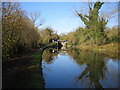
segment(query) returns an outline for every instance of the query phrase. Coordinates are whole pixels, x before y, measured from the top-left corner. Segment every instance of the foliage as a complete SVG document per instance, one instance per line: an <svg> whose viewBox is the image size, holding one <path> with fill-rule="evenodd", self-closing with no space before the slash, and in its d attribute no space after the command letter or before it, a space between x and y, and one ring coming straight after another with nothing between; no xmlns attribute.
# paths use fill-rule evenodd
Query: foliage
<svg viewBox="0 0 120 90"><path fill-rule="evenodd" d="M57 33L54 33L56 32L52 29L50 28L46 28L40 31L40 37L42 38L39 38L38 43L44 45L51 43L53 39L55 41L59 39L59 35L58 37Z"/></svg>
<svg viewBox="0 0 120 90"><path fill-rule="evenodd" d="M3 5L2 24L2 38L3 36L2 41L4 42L2 42L3 58L6 58L14 55L16 53L14 52L19 52L21 50L25 49L29 49L29 48L37 46L37 39L39 38L38 29L34 27L34 26L32 22L25 13L25 11L21 10L19 4L20 3L7 2L2 4Z"/></svg>
<svg viewBox="0 0 120 90"><path fill-rule="evenodd" d="M109 38L109 42L111 43L112 42L118 42L120 40L120 36L118 35L119 33L118 29L119 30L118 26L114 26L114 27L111 28L113 29L109 29L105 32L108 38Z"/></svg>
<svg viewBox="0 0 120 90"><path fill-rule="evenodd" d="M118 35L119 31L118 33L118 28L116 27L114 27L111 29L106 30L106 25L108 22L107 18L103 18L103 17L99 15L99 11L102 6L105 3L98 1L94 3L89 3L89 10L88 15L84 15L81 13L76 11L77 17L78 15L83 22L84 22L85 26L84 28L80 27L78 28L73 32L69 32L68 34L64 34L64 33L60 35L60 39L63 40L67 40L69 41L68 44L73 45L93 45L97 46L113 42L118 42L118 41L120 38Z"/></svg>
<svg viewBox="0 0 120 90"><path fill-rule="evenodd" d="M79 16L86 26L85 33L86 31L86 33L95 45L105 44L103 43L105 43L107 39L104 33L105 25L107 24L108 20L103 19L105 18L100 18L99 15L99 10L104 3L103 2L99 2L99 1L91 5L89 5L89 15L83 15L80 13L76 11L77 15Z"/></svg>
<svg viewBox="0 0 120 90"><path fill-rule="evenodd" d="M57 33L56 33L52 35L52 40L56 40L55 41L59 39L59 37Z"/></svg>

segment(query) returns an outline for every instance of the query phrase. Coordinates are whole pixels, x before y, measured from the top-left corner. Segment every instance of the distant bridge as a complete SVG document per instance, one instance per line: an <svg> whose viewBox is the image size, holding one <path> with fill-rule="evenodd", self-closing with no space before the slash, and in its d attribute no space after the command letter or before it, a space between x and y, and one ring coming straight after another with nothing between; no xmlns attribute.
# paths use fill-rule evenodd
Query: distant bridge
<svg viewBox="0 0 120 90"><path fill-rule="evenodd" d="M59 42L62 46L63 47L67 47L67 44L68 40L57 40L57 45L59 45Z"/></svg>

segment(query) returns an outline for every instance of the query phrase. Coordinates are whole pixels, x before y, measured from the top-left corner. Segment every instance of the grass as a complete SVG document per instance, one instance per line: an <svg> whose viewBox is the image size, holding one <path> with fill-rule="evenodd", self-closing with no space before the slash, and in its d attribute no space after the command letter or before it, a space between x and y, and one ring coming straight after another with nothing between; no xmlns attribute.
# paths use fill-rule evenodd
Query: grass
<svg viewBox="0 0 120 90"><path fill-rule="evenodd" d="M120 45L120 44L116 43L112 43L104 45L97 47L100 49L98 50L104 51L117 52L118 54L118 45Z"/></svg>
<svg viewBox="0 0 120 90"><path fill-rule="evenodd" d="M105 44L100 46L88 45L84 45L76 46L76 48L79 48L84 50L88 50L101 51L110 52L114 52L118 53L118 45L120 45L120 44L116 43L112 43L108 44Z"/></svg>
<svg viewBox="0 0 120 90"><path fill-rule="evenodd" d="M114 59L120 59L119 55L119 51L118 48L119 50L118 46L119 48L120 43L108 43L110 44L105 44L100 46L88 45L81 45L73 47L81 50L92 51L94 51L102 54L106 54L105 55L110 57Z"/></svg>

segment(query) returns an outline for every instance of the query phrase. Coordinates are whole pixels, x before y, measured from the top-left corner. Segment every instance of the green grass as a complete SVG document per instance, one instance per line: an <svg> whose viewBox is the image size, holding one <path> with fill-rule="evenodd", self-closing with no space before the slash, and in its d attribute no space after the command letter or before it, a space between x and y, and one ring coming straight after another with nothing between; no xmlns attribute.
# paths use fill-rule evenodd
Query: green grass
<svg viewBox="0 0 120 90"><path fill-rule="evenodd" d="M116 43L111 43L109 44L105 44L100 46L88 45L80 45L75 47L78 48L85 50L89 50L100 51L104 51L108 52L106 51L111 52L117 52L118 54L118 45L120 45L120 44Z"/></svg>
<svg viewBox="0 0 120 90"><path fill-rule="evenodd" d="M37 88L44 88L44 79L43 78L41 64L42 66L41 62L42 64L42 55L43 49L39 49L32 55L33 59L33 62L32 62L35 67L31 68L31 69L33 72L33 78L31 80L34 82L30 84L32 85L30 86Z"/></svg>

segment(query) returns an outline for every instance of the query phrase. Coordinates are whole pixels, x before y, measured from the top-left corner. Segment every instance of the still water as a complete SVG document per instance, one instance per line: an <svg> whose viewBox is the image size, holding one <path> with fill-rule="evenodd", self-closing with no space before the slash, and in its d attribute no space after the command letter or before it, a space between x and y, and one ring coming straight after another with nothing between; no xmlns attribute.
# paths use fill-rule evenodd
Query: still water
<svg viewBox="0 0 120 90"><path fill-rule="evenodd" d="M43 52L42 59L43 57L42 64L43 75L45 83L45 88L118 88L118 62L119 62L118 58L111 58L107 55L90 51L84 51L75 49L67 50L59 50L47 49Z"/></svg>

